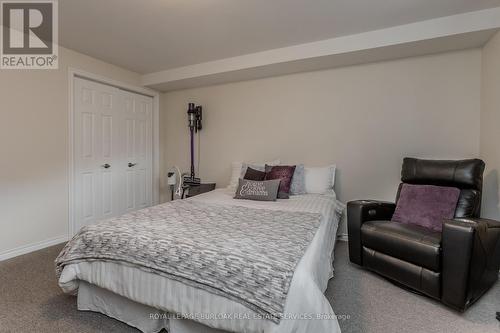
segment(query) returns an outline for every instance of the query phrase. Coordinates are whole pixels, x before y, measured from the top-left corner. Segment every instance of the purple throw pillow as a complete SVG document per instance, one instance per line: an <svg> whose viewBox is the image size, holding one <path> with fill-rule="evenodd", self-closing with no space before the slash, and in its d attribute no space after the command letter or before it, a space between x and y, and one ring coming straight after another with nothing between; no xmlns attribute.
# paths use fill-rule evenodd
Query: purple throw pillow
<svg viewBox="0 0 500 333"><path fill-rule="evenodd" d="M401 189L399 198L392 221L407 224L418 225L436 231L442 231L442 224L444 219L453 219L460 193L459 188L449 187L445 187L429 185L417 185L403 184Z"/></svg>
<svg viewBox="0 0 500 333"><path fill-rule="evenodd" d="M278 198L283 199L288 199L289 197L292 179L295 171L296 166L285 166L281 165L277 166L273 166L265 165L266 175L266 180L280 179L281 181L279 188L278 194Z"/></svg>

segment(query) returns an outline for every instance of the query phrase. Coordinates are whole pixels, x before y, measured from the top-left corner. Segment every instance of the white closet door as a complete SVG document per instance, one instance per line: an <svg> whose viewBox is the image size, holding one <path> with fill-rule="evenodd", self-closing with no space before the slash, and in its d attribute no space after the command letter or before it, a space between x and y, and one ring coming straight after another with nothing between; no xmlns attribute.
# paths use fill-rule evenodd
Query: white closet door
<svg viewBox="0 0 500 333"><path fill-rule="evenodd" d="M109 86L82 79L76 78L74 83L74 175L75 179L74 200L74 228L76 232L83 226L88 225L102 219L118 215L120 211L120 199L119 184L123 182L123 175L116 164L116 160L120 159L120 150L116 143L119 141L118 122L117 114L120 102L120 90Z"/></svg>
<svg viewBox="0 0 500 333"><path fill-rule="evenodd" d="M153 99L142 95L124 91L122 92L124 103L124 145L126 162L125 191L125 211L130 211L150 206L152 203L152 115Z"/></svg>
<svg viewBox="0 0 500 333"><path fill-rule="evenodd" d="M112 217L152 205L152 114L153 98L128 92L106 85L83 79L76 78L74 82L74 216L74 232L78 231L81 227Z"/></svg>

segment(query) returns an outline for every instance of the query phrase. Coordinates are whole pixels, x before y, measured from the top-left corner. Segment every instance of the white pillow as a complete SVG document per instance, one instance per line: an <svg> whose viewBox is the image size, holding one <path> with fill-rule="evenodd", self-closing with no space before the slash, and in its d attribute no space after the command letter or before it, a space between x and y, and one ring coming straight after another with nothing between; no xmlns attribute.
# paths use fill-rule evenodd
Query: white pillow
<svg viewBox="0 0 500 333"><path fill-rule="evenodd" d="M232 165L232 169L230 181L228 187L227 185L227 189L233 192L236 191L237 185L238 187L239 178L242 178L242 168L244 163L242 162L233 162ZM268 165L277 165L281 164L279 159L277 160L260 163L246 163L244 164L251 165L257 165L263 167L267 164Z"/></svg>
<svg viewBox="0 0 500 333"><path fill-rule="evenodd" d="M305 167L305 187L306 193L323 194L332 193L334 188L335 176L336 165L331 165L324 167Z"/></svg>

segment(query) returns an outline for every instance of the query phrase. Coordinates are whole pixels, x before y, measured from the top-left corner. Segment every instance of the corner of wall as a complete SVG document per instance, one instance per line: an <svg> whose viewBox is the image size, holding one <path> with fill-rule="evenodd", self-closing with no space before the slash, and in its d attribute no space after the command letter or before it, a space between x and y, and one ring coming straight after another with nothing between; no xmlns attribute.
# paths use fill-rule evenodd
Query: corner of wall
<svg viewBox="0 0 500 333"><path fill-rule="evenodd" d="M500 88L500 33L498 31L482 49L481 58L481 87L480 110L480 157L485 161L486 165L483 190L483 203L482 216L490 218L500 219L500 200L499 183L500 157L500 150L497 146L497 143L500 139L498 128L500 121L500 98L498 91Z"/></svg>

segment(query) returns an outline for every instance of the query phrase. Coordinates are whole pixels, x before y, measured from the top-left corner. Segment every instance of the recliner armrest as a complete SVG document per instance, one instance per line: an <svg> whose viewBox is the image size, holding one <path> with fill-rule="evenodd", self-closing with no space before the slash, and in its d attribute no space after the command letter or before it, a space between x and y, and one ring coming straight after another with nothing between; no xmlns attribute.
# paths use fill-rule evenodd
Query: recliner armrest
<svg viewBox="0 0 500 333"><path fill-rule="evenodd" d="M488 228L500 228L500 221L490 219L482 218L456 218L452 220L448 220L457 223L461 223L464 225L470 225L475 228L477 228L481 226Z"/></svg>
<svg viewBox="0 0 500 333"><path fill-rule="evenodd" d="M463 311L473 302L479 298L498 278L498 273L500 266L500 222L495 220L476 218L459 218L444 221L442 236L442 302L458 310Z"/></svg>
<svg viewBox="0 0 500 333"><path fill-rule="evenodd" d="M381 201L369 200L358 200L354 201L347 202L347 212L349 257L351 262L362 265L362 255L361 228L362 224L367 221L378 220L384 220L391 219L396 207L395 203Z"/></svg>

